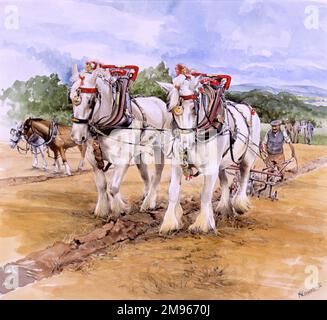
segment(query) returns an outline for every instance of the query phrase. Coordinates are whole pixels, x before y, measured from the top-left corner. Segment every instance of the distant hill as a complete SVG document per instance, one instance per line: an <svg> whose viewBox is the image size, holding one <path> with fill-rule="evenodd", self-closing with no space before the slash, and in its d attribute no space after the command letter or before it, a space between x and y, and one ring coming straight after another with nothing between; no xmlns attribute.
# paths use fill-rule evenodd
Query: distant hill
<svg viewBox="0 0 327 320"><path fill-rule="evenodd" d="M277 94L281 92L288 92L295 95L299 96L308 97L320 97L327 98L327 90L325 89L314 86L296 85L271 86L267 86L250 83L245 83L247 84L233 85L230 87L230 91L236 91L245 92L250 91L256 89L270 92L274 94Z"/></svg>

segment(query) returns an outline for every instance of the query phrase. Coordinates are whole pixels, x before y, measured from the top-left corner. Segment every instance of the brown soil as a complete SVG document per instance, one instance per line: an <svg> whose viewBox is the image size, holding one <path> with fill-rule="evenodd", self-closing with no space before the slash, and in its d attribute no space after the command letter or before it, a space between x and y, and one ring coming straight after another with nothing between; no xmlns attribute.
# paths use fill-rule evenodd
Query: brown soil
<svg viewBox="0 0 327 320"><path fill-rule="evenodd" d="M167 237L158 237L157 222L144 234L132 242L121 242L88 256L86 261L66 265L61 274L40 281L5 295L5 299L46 298L97 298L101 299L138 298L217 299L232 298L298 298L297 293L304 288L305 266L314 265L318 267L322 286L318 291L310 294L306 298L327 296L325 245L327 221L325 217L326 205L321 196L327 190L326 167L297 177L283 185L279 191L279 201L275 202L265 199L252 199L253 207L247 215L235 223L221 221L218 235L193 235L183 232ZM102 221L92 218L91 213L96 201L96 192L90 172L82 175L2 188L0 204L0 243L2 264L19 259L30 254L29 258L55 242L74 243L72 239L79 239L77 248L84 244L80 235L89 233L97 227L101 227ZM183 204L186 228L194 218L195 210L198 206L198 193L201 177L188 183L183 182ZM121 191L133 203L138 203L142 190L142 185L135 168L130 168ZM327 147L296 145L300 168L308 168L312 160L326 155ZM135 213L133 217L124 217L145 223L160 217L165 208L169 171L168 167L165 172L160 195L161 209L151 215ZM109 236L105 231L101 237ZM323 164L318 162L315 166Z"/></svg>

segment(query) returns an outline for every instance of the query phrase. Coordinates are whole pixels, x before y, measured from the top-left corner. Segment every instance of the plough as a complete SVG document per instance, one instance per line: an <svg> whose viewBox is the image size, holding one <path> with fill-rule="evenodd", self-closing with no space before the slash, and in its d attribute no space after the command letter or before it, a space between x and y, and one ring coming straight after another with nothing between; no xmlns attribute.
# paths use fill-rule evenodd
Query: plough
<svg viewBox="0 0 327 320"><path fill-rule="evenodd" d="M267 197L273 201L278 200L278 194L274 187L284 180L285 172L289 171L298 172L298 166L297 159L295 156L281 163L277 163L270 160L267 155L261 149L260 153L260 157L263 161L264 165L264 168L260 170L253 168L250 171L250 177L248 182L247 193L251 196L260 198L263 192L267 191ZM226 169L228 174L234 176L233 181L230 187L231 196L235 195L239 186L240 175L239 166L233 165ZM295 165L295 170L294 168L290 169L291 164Z"/></svg>

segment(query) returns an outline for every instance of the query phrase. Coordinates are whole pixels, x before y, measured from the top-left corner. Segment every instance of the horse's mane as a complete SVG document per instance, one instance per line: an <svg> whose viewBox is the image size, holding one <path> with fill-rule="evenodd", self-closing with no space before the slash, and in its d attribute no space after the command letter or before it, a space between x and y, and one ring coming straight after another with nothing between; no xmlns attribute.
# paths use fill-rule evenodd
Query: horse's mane
<svg viewBox="0 0 327 320"><path fill-rule="evenodd" d="M215 95L215 91L210 85L204 84L203 87L206 94L207 96L208 94L209 99L212 99L210 100L214 99Z"/></svg>
<svg viewBox="0 0 327 320"><path fill-rule="evenodd" d="M180 95L179 97L179 92L177 88L175 86L169 93L168 95L169 107L168 106L169 111L174 107L177 105L178 105L179 99Z"/></svg>
<svg viewBox="0 0 327 320"><path fill-rule="evenodd" d="M49 120L38 117L34 117L36 118L29 118L24 121L24 126L28 120L29 121L43 122L48 124L52 122L52 120ZM55 121L55 123L59 126L64 127L68 127L70 126L60 123L59 123Z"/></svg>

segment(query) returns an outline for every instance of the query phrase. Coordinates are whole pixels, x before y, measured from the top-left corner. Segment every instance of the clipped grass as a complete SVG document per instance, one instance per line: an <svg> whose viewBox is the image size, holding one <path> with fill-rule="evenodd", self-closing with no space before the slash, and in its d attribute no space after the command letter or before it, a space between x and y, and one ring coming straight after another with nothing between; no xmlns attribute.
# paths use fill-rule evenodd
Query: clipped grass
<svg viewBox="0 0 327 320"><path fill-rule="evenodd" d="M313 145L327 145L327 135L317 134L319 135L313 135L312 144ZM300 137L300 142L303 141L303 137L302 140Z"/></svg>

